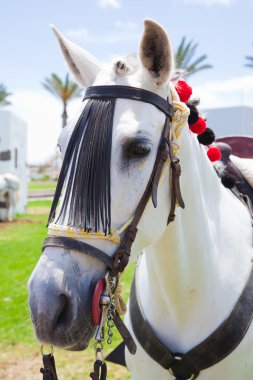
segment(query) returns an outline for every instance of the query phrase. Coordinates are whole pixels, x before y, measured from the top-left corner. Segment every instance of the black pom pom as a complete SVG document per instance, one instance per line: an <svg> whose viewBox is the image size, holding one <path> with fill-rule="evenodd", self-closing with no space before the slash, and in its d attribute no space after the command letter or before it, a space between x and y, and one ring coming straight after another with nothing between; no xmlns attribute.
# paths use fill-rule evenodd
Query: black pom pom
<svg viewBox="0 0 253 380"><path fill-rule="evenodd" d="M206 128L205 132L197 136L199 143L203 144L204 145L208 145L212 144L215 140L215 135L212 129L208 128Z"/></svg>
<svg viewBox="0 0 253 380"><path fill-rule="evenodd" d="M196 123L199 117L199 113L195 105L191 104L192 103L187 103L187 105L190 110L190 114L188 118L188 124L191 125L195 123L195 121Z"/></svg>
<svg viewBox="0 0 253 380"><path fill-rule="evenodd" d="M223 176L222 175L221 181L222 183L225 187L230 189L234 187L236 182L236 177L228 173Z"/></svg>

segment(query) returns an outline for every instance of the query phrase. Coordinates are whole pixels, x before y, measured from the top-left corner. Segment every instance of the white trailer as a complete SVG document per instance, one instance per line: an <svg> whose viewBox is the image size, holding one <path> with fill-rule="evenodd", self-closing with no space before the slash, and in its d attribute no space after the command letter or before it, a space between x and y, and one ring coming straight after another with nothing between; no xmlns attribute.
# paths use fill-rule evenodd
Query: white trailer
<svg viewBox="0 0 253 380"><path fill-rule="evenodd" d="M26 210L27 200L27 184L28 180L27 165L27 126L25 122L12 112L10 110L2 108L0 111L0 174L10 173L16 175L20 181L20 187L17 205L16 206L16 211L23 214Z"/></svg>

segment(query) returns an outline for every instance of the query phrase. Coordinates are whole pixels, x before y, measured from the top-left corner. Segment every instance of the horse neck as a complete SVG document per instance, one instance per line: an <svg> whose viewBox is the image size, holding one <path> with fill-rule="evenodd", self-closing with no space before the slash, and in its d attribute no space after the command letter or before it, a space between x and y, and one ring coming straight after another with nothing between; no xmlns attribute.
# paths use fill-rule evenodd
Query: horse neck
<svg viewBox="0 0 253 380"><path fill-rule="evenodd" d="M222 187L202 148L197 142L196 137L185 131L182 140L182 145L180 157L182 169L181 188L186 206L185 210L177 209L175 221L166 230L160 240L146 250L141 259L138 271L138 284L145 313L149 321L160 338L176 350L186 350L206 337L228 316L244 286L251 268L251 263L252 248L251 244L252 232L247 211L243 205L226 189Z"/></svg>

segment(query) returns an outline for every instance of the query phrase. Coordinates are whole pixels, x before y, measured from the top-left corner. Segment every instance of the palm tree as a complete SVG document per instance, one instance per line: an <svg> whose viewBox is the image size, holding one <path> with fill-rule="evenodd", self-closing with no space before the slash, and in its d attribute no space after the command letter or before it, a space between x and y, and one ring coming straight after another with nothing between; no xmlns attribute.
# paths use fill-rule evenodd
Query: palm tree
<svg viewBox="0 0 253 380"><path fill-rule="evenodd" d="M198 43L194 43L193 40L187 42L186 37L184 36L181 41L175 53L176 68L185 71L185 76L189 76L198 72L205 69L212 68L212 65L204 63L205 64L202 63L206 60L207 56L206 54L202 55L199 57L195 59L194 58L195 53L198 46Z"/></svg>
<svg viewBox="0 0 253 380"><path fill-rule="evenodd" d="M69 101L74 98L80 96L80 90L79 86L75 83L69 80L69 75L67 74L65 78L65 80L63 80L58 76L54 73L52 73L50 78L45 78L44 82L42 84L49 92L62 101L63 105L62 121L62 125L63 129L66 125L68 116L67 111L67 106Z"/></svg>
<svg viewBox="0 0 253 380"><path fill-rule="evenodd" d="M12 94L8 92L6 86L2 83L0 83L0 106L5 105L11 104L10 103L7 99L7 98Z"/></svg>
<svg viewBox="0 0 253 380"><path fill-rule="evenodd" d="M245 56L246 60L248 60L247 64L245 66L252 68L253 68L253 56L246 56L246 58Z"/></svg>

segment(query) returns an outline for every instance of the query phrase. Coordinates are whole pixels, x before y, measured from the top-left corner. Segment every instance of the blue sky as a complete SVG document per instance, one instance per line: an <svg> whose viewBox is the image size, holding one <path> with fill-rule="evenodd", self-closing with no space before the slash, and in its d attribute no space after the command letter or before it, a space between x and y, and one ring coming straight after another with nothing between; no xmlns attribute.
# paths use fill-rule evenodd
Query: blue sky
<svg viewBox="0 0 253 380"><path fill-rule="evenodd" d="M28 122L29 139L28 162L42 162L52 154L60 127L60 103L42 88L41 83L44 77L55 71L63 77L67 71L55 38L48 25L53 22L65 35L103 61L107 61L114 55L122 55L137 51L139 41L143 28L143 18L152 18L165 27L171 39L173 46L177 47L183 35L199 43L197 54L207 53L209 63L213 64L213 69L207 70L190 78L189 82L193 87L195 93L201 97L203 107L218 107L243 104L253 107L253 69L245 67L245 55L253 55L253 0L133 0L93 0L93 2L84 0L45 0L41 2L29 0L10 0L1 3L0 62L0 82L4 82L13 95L11 99L13 104L10 108ZM78 106L76 101L70 106L70 114L75 112Z"/></svg>

